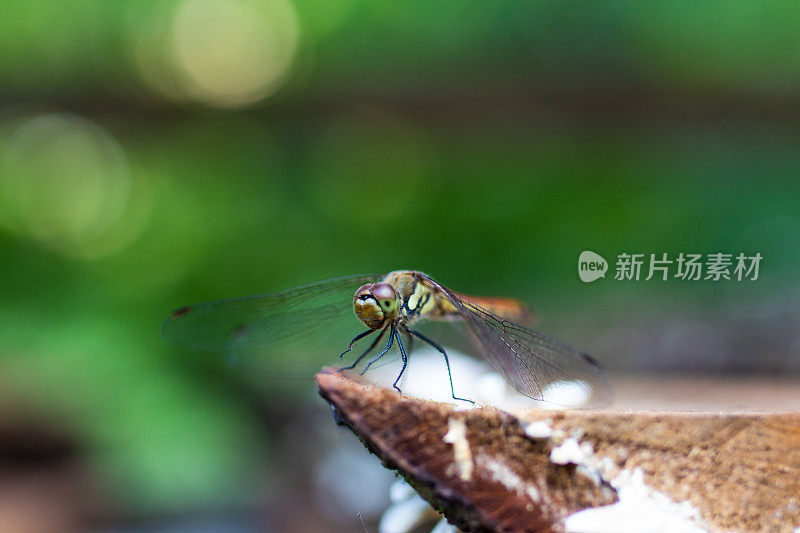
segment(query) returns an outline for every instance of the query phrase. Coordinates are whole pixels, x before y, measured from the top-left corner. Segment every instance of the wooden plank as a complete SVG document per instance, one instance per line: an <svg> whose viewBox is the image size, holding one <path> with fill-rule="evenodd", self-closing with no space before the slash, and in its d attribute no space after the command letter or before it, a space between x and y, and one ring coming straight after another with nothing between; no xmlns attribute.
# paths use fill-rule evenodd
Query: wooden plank
<svg viewBox="0 0 800 533"><path fill-rule="evenodd" d="M794 531L800 524L800 413L746 413L523 410L510 413L487 407L460 411L452 405L403 397L393 391L359 384L339 374L322 373L316 376L321 395L331 403L339 417L388 467L396 470L449 521L465 531L543 531L582 528L581 523L593 524L598 532L604 530L598 521L620 519L613 514L588 515L586 509L623 509L623 504L635 496L638 507L653 505L643 519L656 520L659 510L689 531Z"/></svg>

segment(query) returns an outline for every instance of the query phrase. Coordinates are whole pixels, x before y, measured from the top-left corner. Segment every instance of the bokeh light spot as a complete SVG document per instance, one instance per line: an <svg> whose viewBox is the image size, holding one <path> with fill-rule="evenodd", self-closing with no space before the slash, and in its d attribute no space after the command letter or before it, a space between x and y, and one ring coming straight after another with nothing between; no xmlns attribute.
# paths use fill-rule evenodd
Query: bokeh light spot
<svg viewBox="0 0 800 533"><path fill-rule="evenodd" d="M0 175L0 225L13 232L29 237L69 255L92 257L105 254L119 248L123 241L108 237L118 228L120 219L125 213L131 197L131 180L128 162L120 145L108 132L93 122L71 114L49 114L28 119L16 128L6 142L2 153L3 171Z"/></svg>
<svg viewBox="0 0 800 533"><path fill-rule="evenodd" d="M196 101L212 107L227 108L246 107L271 95L280 88L287 79L295 58L298 45L299 29L297 13L290 0L184 0L177 4L162 2L144 13L137 3L130 10L132 56L144 81L160 93L175 101Z"/></svg>

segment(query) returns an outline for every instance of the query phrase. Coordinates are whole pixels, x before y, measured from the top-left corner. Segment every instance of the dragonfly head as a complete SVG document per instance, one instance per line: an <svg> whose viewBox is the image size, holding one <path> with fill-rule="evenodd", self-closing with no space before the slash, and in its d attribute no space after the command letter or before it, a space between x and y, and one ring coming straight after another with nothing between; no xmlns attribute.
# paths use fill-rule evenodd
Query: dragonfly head
<svg viewBox="0 0 800 533"><path fill-rule="evenodd" d="M354 296L354 310L359 319L372 329L378 329L384 326L386 322L397 317L399 310L399 302L397 294L394 288L388 283L380 282L382 283L366 284L360 287L356 292Z"/></svg>

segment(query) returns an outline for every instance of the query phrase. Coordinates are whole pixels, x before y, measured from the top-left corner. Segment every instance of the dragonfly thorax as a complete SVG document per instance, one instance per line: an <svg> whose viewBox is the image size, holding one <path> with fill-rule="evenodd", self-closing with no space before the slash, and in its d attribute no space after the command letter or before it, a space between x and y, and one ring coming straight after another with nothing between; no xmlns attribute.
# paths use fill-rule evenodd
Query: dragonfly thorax
<svg viewBox="0 0 800 533"><path fill-rule="evenodd" d="M386 276L385 281L394 287L400 300L400 314L405 316L410 322L422 317L433 318L442 318L447 312L439 293L426 280L424 274L412 271L395 271Z"/></svg>
<svg viewBox="0 0 800 533"><path fill-rule="evenodd" d="M371 329L379 329L385 326L387 322L393 320L398 316L399 308L399 301L398 296L394 288L390 284L383 282L378 283L362 285L356 292L354 296L354 310L356 315L365 325Z"/></svg>

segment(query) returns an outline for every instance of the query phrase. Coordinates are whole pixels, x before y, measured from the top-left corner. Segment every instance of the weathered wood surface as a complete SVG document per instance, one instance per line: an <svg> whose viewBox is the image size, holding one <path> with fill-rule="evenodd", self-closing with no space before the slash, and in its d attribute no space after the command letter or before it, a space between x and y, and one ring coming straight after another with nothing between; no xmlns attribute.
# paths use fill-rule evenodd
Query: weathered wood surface
<svg viewBox="0 0 800 533"><path fill-rule="evenodd" d="M698 531L792 531L800 525L800 413L745 413L609 411L546 411L533 409L508 413L492 408L458 410L452 405L407 398L388 390L359 384L341 375L324 373L316 376L321 395L332 404L340 418L387 467L397 470L452 523L466 531L541 531L570 529L578 511L613 504L638 483L637 494L660 505Z"/></svg>

